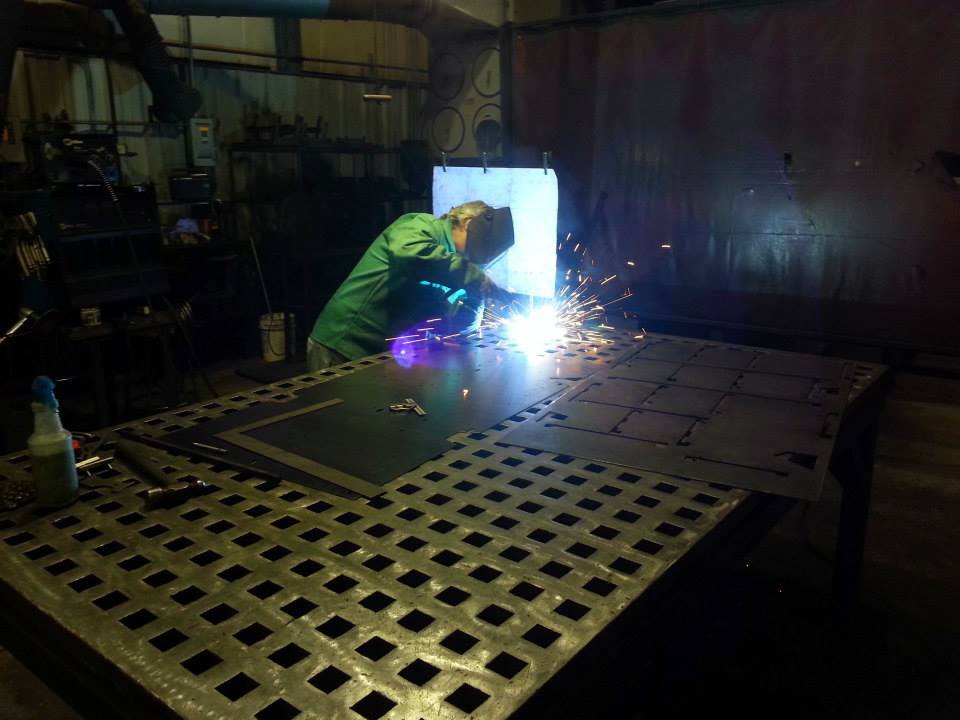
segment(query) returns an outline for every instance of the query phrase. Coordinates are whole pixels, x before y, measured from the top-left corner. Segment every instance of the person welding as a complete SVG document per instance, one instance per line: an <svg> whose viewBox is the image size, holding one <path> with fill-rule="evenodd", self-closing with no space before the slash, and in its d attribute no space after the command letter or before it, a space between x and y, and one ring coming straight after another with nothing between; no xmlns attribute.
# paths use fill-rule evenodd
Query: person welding
<svg viewBox="0 0 960 720"><path fill-rule="evenodd" d="M455 207L439 218L427 213L405 214L390 225L376 238L318 316L307 344L308 367L314 371L385 351L388 338L407 334L430 318L442 317L457 330L469 325L486 299L508 300L511 294L497 285L484 270L503 255L514 243L513 219L509 207L494 208L482 201L471 201Z"/></svg>

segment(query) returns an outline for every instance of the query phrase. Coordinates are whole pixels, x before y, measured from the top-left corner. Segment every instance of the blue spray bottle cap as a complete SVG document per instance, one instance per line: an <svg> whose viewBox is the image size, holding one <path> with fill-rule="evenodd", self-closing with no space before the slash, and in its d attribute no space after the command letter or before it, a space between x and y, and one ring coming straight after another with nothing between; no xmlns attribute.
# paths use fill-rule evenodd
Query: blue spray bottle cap
<svg viewBox="0 0 960 720"><path fill-rule="evenodd" d="M37 376L32 383L32 391L34 395L35 402L39 403L53 410L58 410L58 402L54 394L55 383L48 376Z"/></svg>

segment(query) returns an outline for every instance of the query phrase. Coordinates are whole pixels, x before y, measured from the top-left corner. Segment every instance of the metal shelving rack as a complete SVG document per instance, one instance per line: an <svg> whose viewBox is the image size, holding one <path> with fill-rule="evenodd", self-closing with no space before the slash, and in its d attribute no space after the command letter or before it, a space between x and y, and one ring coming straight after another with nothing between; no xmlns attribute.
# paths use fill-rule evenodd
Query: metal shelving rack
<svg viewBox="0 0 960 720"><path fill-rule="evenodd" d="M324 228L310 227L304 212L311 193L310 183L305 176L308 160L318 156L352 156L354 160L352 177L367 181L375 179L375 159L379 156L397 158L388 177L400 179L399 154L401 150L357 141L316 141L292 143L264 142L244 142L228 145L229 188L235 216L236 229L242 232L242 223L236 215L240 207L248 208L249 230L260 244L260 253L264 260L268 289L275 297L272 303L274 312L298 315L302 333L309 332L305 323L311 323L321 308L316 290L320 284L318 271L323 273L323 281L336 282L337 269L359 257L381 227L362 242L341 246L330 243ZM237 194L237 155L292 155L294 184L292 197L254 197L259 188L248 187L245 197ZM292 200L296 203L296 213L285 225L294 231L284 238L267 239L259 209L284 203ZM320 242L313 242L307 235L312 230L318 233ZM288 356L298 353L299 341L295 349L288 344ZM403 198L394 194L389 200L396 202Z"/></svg>

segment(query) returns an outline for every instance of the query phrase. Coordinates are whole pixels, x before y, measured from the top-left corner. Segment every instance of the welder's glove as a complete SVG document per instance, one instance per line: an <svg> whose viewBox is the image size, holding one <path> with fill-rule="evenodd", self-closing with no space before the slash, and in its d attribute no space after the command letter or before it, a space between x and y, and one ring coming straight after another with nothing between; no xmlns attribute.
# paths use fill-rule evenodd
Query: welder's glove
<svg viewBox="0 0 960 720"><path fill-rule="evenodd" d="M519 305L524 306L530 304L531 300L530 296L510 291L497 285L488 278L489 282L485 289L484 299L491 305L496 308L500 308Z"/></svg>

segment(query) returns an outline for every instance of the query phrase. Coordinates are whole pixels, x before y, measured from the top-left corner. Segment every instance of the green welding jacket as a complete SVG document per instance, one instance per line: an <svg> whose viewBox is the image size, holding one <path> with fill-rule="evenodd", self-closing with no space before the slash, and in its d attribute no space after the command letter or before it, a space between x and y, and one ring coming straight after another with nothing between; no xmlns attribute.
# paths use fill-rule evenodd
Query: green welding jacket
<svg viewBox="0 0 960 720"><path fill-rule="evenodd" d="M408 334L426 320L449 314L448 290L464 290L467 296L479 301L483 289L490 281L482 269L457 253L452 240L450 220L439 220L430 214L413 213L401 216L377 237L319 315L312 330L311 339L326 346L352 360L383 351L387 346L386 338Z"/></svg>

